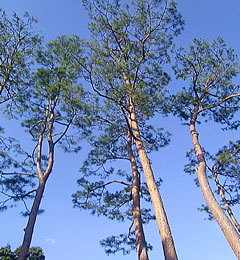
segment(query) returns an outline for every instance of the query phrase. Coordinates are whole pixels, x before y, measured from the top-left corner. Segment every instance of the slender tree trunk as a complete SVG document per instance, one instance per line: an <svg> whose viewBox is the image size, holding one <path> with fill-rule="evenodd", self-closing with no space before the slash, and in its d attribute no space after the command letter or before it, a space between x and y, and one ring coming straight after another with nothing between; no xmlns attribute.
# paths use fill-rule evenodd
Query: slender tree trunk
<svg viewBox="0 0 240 260"><path fill-rule="evenodd" d="M198 134L195 125L198 113L196 112L191 116L190 128L190 132L192 136L192 141L194 148L198 161L198 166L196 169L197 178L208 207L212 214L215 219L219 225L223 233L229 244L233 250L238 259L240 259L240 237L238 233L229 219L215 198L210 186L208 180L206 173L206 163L203 151L201 147L198 138Z"/></svg>
<svg viewBox="0 0 240 260"><path fill-rule="evenodd" d="M132 211L133 215L133 220L137 245L137 249L138 259L141 260L148 260L147 247L147 246L143 229L140 206L140 198L139 194L140 190L140 184L139 173L138 173L136 161L134 155L132 151L132 138L131 133L129 133L128 138L128 153L131 165L133 179L132 190L133 207Z"/></svg>
<svg viewBox="0 0 240 260"><path fill-rule="evenodd" d="M1 81L0 88L0 97L2 95L3 89L4 89L8 79L8 77L7 77L5 78L4 79L2 83Z"/></svg>
<svg viewBox="0 0 240 260"><path fill-rule="evenodd" d="M238 232L239 234L240 232L240 226L232 211L226 198L225 195L224 191L222 187L219 182L217 175L214 171L213 169L212 173L213 179L214 179L218 189L218 191L222 199L222 201L227 211L229 216L234 224Z"/></svg>
<svg viewBox="0 0 240 260"><path fill-rule="evenodd" d="M41 180L43 181L40 180L38 188L36 192L36 194L31 210L26 228L24 230L25 234L24 235L22 246L21 246L18 258L18 260L24 260L27 258L29 251L30 244L32 239L33 232L36 221L37 215L39 210L42 197L44 192L45 186L45 181Z"/></svg>
<svg viewBox="0 0 240 260"><path fill-rule="evenodd" d="M58 96L56 96L49 111L50 101L49 99L47 105L45 115L44 124L39 136L38 141L37 161L36 166L38 174L39 180L39 185L34 200L28 220L27 227L26 225L25 232L23 242L19 253L18 260L25 260L28 253L32 237L37 215L39 210L45 187L47 180L51 174L54 161L54 147L55 145L53 141L52 134L53 127L54 121L54 111L56 104L58 100ZM48 165L44 173L41 166L42 156L42 148L44 136L44 132L48 126L47 137L49 148L49 152ZM47 121L48 117L51 119L47 127Z"/></svg>
<svg viewBox="0 0 240 260"><path fill-rule="evenodd" d="M152 201L155 213L156 218L158 225L161 238L164 252L165 260L178 260L170 228L164 208L162 200L152 171L150 162L149 160L141 138L136 117L135 109L134 108L134 104L130 104L130 114L131 128L132 132L135 142L145 177L148 188Z"/></svg>
<svg viewBox="0 0 240 260"><path fill-rule="evenodd" d="M0 95L1 97L2 93L4 87L4 83L3 81L0 85Z"/></svg>

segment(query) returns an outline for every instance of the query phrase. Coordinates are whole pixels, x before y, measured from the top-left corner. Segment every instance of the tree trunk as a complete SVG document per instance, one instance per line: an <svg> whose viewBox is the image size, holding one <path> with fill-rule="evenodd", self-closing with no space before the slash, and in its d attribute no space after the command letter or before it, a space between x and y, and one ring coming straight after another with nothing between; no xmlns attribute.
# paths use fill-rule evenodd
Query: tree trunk
<svg viewBox="0 0 240 260"><path fill-rule="evenodd" d="M5 87L5 86L7 83L9 76L8 76L6 77L5 77L3 81L0 85L0 97L2 94L3 90Z"/></svg>
<svg viewBox="0 0 240 260"><path fill-rule="evenodd" d="M203 151L201 147L198 138L198 134L195 125L197 117L197 111L191 116L190 128L190 132L192 136L192 141L194 148L198 161L198 166L196 169L197 178L208 207L212 214L215 219L219 225L223 233L229 244L233 250L238 259L240 259L240 237L238 233L229 219L226 215L221 207L215 198L210 186L208 180L206 173L206 163Z"/></svg>
<svg viewBox="0 0 240 260"><path fill-rule="evenodd" d="M131 165L133 181L132 188L132 192L133 206L132 210L134 227L135 231L135 235L137 244L137 249L138 259L141 260L148 260L147 247L144 233L143 229L140 206L140 198L139 194L140 190L140 182L139 175L134 155L132 151L132 137L130 133L129 132L128 139L128 153Z"/></svg>
<svg viewBox="0 0 240 260"><path fill-rule="evenodd" d="M52 136L53 126L55 118L54 115L54 110L56 106L59 96L56 96L51 106L51 109L49 110L50 102L49 98L48 100L45 113L44 125L39 135L38 142L37 161L36 165L38 174L39 181L39 185L34 200L28 220L27 227L26 225L25 232L23 242L19 253L18 260L25 260L28 253L32 237L37 215L39 210L45 187L45 185L52 171L54 160L54 147L56 143L64 136L62 135L54 144ZM44 136L47 126L47 121L50 117L50 121L48 125L47 136L48 143L49 147L49 153L48 164L44 173L42 170L41 164L42 158L42 148ZM69 124L66 128L66 132L69 126Z"/></svg>
<svg viewBox="0 0 240 260"><path fill-rule="evenodd" d="M232 221L235 226L236 230L237 228L238 233L240 233L240 226L232 211L226 198L225 195L223 188L220 184L217 176L217 174L213 169L212 174L212 175L218 189L218 191L222 199L222 201L228 213L228 214Z"/></svg>
<svg viewBox="0 0 240 260"><path fill-rule="evenodd" d="M134 138L138 153L145 177L148 188L152 201L155 213L156 218L158 225L161 238L164 252L165 260L178 260L170 228L164 208L163 204L151 167L151 165L144 147L143 142L141 138L136 117L135 109L132 103L130 106L130 112L131 130Z"/></svg>
<svg viewBox="0 0 240 260"><path fill-rule="evenodd" d="M25 232L23 242L19 253L18 260L24 260L27 258L29 251L30 244L32 239L33 232L36 221L36 219L40 206L41 201L44 191L45 185L45 181L42 181L40 180L38 188L36 192L36 196L35 196L33 204L31 210L26 228L25 227L24 232Z"/></svg>

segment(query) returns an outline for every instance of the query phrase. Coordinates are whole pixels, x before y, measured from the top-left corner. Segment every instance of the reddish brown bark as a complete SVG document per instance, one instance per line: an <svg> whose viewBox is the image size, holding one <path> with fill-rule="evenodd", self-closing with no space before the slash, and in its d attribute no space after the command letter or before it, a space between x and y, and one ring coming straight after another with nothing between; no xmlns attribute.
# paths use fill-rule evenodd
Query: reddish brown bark
<svg viewBox="0 0 240 260"><path fill-rule="evenodd" d="M128 153L131 165L133 181L132 186L132 195L133 205L132 210L134 227L135 231L135 235L137 244L137 249L138 259L141 260L148 260L147 247L147 246L143 229L141 214L140 201L140 194L139 196L140 188L140 182L139 175L136 162L135 157L132 151L132 137L130 133L129 132L128 139Z"/></svg>
<svg viewBox="0 0 240 260"><path fill-rule="evenodd" d="M212 175L218 189L218 191L221 197L223 203L227 211L229 216L234 224L239 233L240 233L240 226L232 211L230 206L225 196L224 190L223 189L219 182L217 175L217 174L213 169L212 171Z"/></svg>
<svg viewBox="0 0 240 260"><path fill-rule="evenodd" d="M151 198L156 218L158 225L164 251L164 255L166 260L178 260L177 256L172 235L163 204L153 173L150 162L143 144L139 130L137 121L136 116L134 105L135 104L131 103L130 108L130 120L129 120L133 137L134 138L140 161L142 166L146 181Z"/></svg>
<svg viewBox="0 0 240 260"><path fill-rule="evenodd" d="M39 181L39 185L33 203L28 220L26 228L24 230L24 236L22 245L19 252L18 260L25 260L28 254L36 221L37 215L39 211L41 200L43 196L44 191L47 180L50 175L52 171L54 160L54 144L52 136L52 132L54 121L54 111L58 98L57 96L49 110L49 106L50 102L48 100L48 106L47 104L45 118L43 127L39 135L38 143L37 160L37 169ZM47 129L47 137L49 149L49 155L47 168L43 173L42 166L42 162L41 164L42 156L43 140L46 129ZM48 117L51 119L47 127L47 124Z"/></svg>
<svg viewBox="0 0 240 260"><path fill-rule="evenodd" d="M192 136L192 141L194 148L198 161L198 166L196 169L197 178L208 207L221 229L224 235L228 242L238 259L240 259L240 237L238 233L229 219L217 201L211 189L206 173L206 162L203 151L199 142L198 135L197 131L195 126L199 110L195 109L196 112L192 114L190 125L190 132Z"/></svg>
<svg viewBox="0 0 240 260"><path fill-rule="evenodd" d="M18 260L25 260L29 252L29 250L31 242L35 224L41 201L44 191L45 184L44 182L40 182L39 185L38 190L37 188L36 194L31 210L26 228L24 230L24 237L22 245L19 253Z"/></svg>

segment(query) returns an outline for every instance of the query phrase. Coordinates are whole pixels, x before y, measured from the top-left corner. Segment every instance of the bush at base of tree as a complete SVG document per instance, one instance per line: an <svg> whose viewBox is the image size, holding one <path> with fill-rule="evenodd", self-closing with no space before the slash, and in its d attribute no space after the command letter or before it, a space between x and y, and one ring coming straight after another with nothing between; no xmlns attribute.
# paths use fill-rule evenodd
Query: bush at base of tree
<svg viewBox="0 0 240 260"><path fill-rule="evenodd" d="M20 248L18 248L13 252L12 253L10 245L6 245L8 246L2 247L0 249L0 259L3 260L17 260L17 258L19 251ZM43 253L42 248L38 247L31 247L29 251L29 255L27 258L27 260L45 260L45 257Z"/></svg>

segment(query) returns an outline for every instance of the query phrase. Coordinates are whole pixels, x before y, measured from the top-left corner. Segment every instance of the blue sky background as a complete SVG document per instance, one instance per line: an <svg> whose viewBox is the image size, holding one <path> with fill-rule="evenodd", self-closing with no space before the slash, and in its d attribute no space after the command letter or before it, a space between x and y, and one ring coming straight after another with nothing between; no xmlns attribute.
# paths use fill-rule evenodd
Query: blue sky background
<svg viewBox="0 0 240 260"><path fill-rule="evenodd" d="M71 196L77 189L76 181L80 174L78 170L87 152L85 148L77 155L65 154L59 150L56 154L56 160L54 170L47 184L42 206L46 212L38 217L33 237L32 246L41 246L45 252L46 260L60 260L101 259L105 260L138 259L135 252L124 257L120 254L110 256L106 256L103 250L99 244L99 240L111 234L117 234L128 230L129 223L119 223L96 217L72 207ZM191 139L187 126L182 126L178 119L169 118L155 122L158 126L163 126L169 131L173 133L172 140L169 146L152 155L153 167L156 177L161 177L164 181L160 189L172 231L179 259L186 260L227 260L236 259L216 223L204 220L207 216L197 210L204 202L201 192L193 183L194 176L187 176L183 171L183 167L186 162L185 154L191 147ZM179 46L190 46L193 37L201 37L207 40L220 36L240 54L240 36L239 32L240 22L240 4L239 0L226 1L222 0L178 0L178 6L186 22L185 29L175 43ZM10 16L13 10L20 16L26 11L38 18L37 30L41 31L46 41L54 39L59 34L77 34L83 38L88 36L87 24L88 20L87 14L82 8L80 0L0 0L0 5ZM22 243L23 231L27 220L18 213L23 209L19 206L0 214L0 247L9 243L14 249ZM221 131L219 126L213 124L203 125L199 129L201 143L213 152L225 141L239 137L237 132L226 133ZM154 250L149 253L151 260L163 259L162 248L156 222L145 227L146 238L153 245ZM0 115L1 125L6 127L6 133L10 136L16 136L16 132L23 145L28 146L27 136L16 127L16 122L9 121ZM182 82L172 80L169 86L170 89L180 88Z"/></svg>

